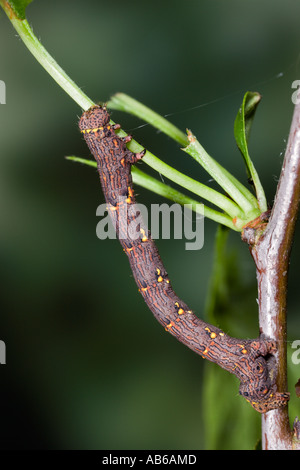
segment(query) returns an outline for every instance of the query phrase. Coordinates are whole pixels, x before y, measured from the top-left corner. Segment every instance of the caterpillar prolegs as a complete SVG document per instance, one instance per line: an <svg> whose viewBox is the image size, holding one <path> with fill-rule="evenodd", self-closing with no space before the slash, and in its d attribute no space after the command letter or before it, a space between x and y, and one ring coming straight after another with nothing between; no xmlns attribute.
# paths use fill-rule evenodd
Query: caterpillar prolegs
<svg viewBox="0 0 300 470"><path fill-rule="evenodd" d="M157 248L141 218L136 206L131 174L131 166L144 156L145 151L134 154L125 145L131 140L131 136L121 138L114 132L120 128L120 124L110 125L110 116L105 107L93 106L83 114L79 122L79 127L92 154L96 161L103 191L109 211L113 219L119 240L128 258L139 291L155 317L167 331L202 357L216 363L239 378L240 382L240 394L258 411L262 413L285 405L289 399L289 394L277 392L270 358L276 351L276 345L273 341L263 337L253 340L240 340L229 336L220 329L199 319L177 295L172 288L167 272L162 262ZM128 225L139 217L139 236L127 234ZM125 203L127 207L125 220L120 214Z"/></svg>

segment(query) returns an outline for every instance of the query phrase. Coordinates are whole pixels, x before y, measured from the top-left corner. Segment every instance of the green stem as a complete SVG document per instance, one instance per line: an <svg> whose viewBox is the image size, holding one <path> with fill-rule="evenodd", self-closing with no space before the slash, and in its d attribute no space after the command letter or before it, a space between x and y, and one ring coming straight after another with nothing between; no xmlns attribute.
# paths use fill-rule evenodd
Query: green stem
<svg viewBox="0 0 300 470"><path fill-rule="evenodd" d="M258 209L258 202L254 195L241 183L224 168L211 157L207 153L197 140L195 144L189 144L189 140L187 136L174 125L154 111L131 97L123 93L116 93L107 104L111 108L130 113L142 119L170 137L184 147L183 150L191 155L220 185L242 208L246 214L254 209ZM259 215L259 211L255 211L255 216Z"/></svg>
<svg viewBox="0 0 300 470"><path fill-rule="evenodd" d="M233 223L231 218L227 215L210 208L198 201L187 196L175 189L167 185L153 177L146 174L136 167L132 167L133 182L138 185L181 205L187 204L191 204L194 211L216 222L226 226L236 231L240 231ZM73 156L70 156L66 159L84 164L96 168L97 164L95 161Z"/></svg>
<svg viewBox="0 0 300 470"><path fill-rule="evenodd" d="M250 215L254 218L260 215L256 199L249 193L249 197L245 197L245 191L241 192L239 188L235 183L235 178L217 162L211 157L207 153L192 133L189 130L188 136L190 143L187 147L183 148L184 151L191 155L194 159L200 163L203 167L243 210L245 214ZM249 198L250 196L254 198L255 204ZM249 191L245 188L247 192Z"/></svg>
<svg viewBox="0 0 300 470"><path fill-rule="evenodd" d="M107 104L109 108L115 109L126 112L130 113L142 119L170 137L181 145L185 146L188 145L188 140L186 134L184 133L166 119L148 107L144 105L138 101L127 95L123 93L117 93L111 98Z"/></svg>
<svg viewBox="0 0 300 470"><path fill-rule="evenodd" d="M33 32L26 19L21 20L9 15L6 9L5 10L10 20L23 42L36 59L73 100L84 110L86 110L94 104L92 100L82 91L64 71L42 45Z"/></svg>
<svg viewBox="0 0 300 470"><path fill-rule="evenodd" d="M79 88L63 70L41 44L34 34L26 19L20 19L16 15L10 8L9 4L0 0L2 6L14 27L27 47L37 60L48 72L53 78L80 107L85 110L94 104L92 100ZM250 220L248 216L253 214L245 212L245 204L241 204L242 210L236 203L226 196L208 187L185 175L163 162L156 157L151 152L147 151L143 161L157 171L176 183L210 202L226 212L234 221L237 229L241 229L244 224ZM127 96L127 102L126 109L140 114L146 112L147 118L155 125L161 125L163 131L185 146L187 142L186 136L174 126L157 114L140 104L138 110L136 101ZM137 152L144 148L132 139L129 145L130 150ZM122 101L126 95L121 94L117 98ZM119 135L125 137L126 133L120 129ZM250 204L248 208L254 209Z"/></svg>
<svg viewBox="0 0 300 470"><path fill-rule="evenodd" d="M188 176L180 172L162 161L154 155L148 150L143 158L143 162L144 162L158 172L166 177L170 180L194 193L215 205L225 211L230 217L235 218L243 219L241 222L244 226L246 217L243 212L237 204L226 196L211 188L210 188ZM142 146L132 139L128 146L130 150L136 153L140 152L144 149ZM119 135L122 137L127 135L124 131L120 131Z"/></svg>
<svg viewBox="0 0 300 470"><path fill-rule="evenodd" d="M251 172L251 176L253 181L257 197L258 205L260 209L261 213L267 211L268 207L266 198L265 193L257 172L252 161L249 162L249 167Z"/></svg>
<svg viewBox="0 0 300 470"><path fill-rule="evenodd" d="M241 218L245 217L238 205L227 197L217 191L202 184L190 177L182 173L155 157L151 152L147 151L144 160L151 167L175 183L183 187L220 208L233 218L237 217Z"/></svg>

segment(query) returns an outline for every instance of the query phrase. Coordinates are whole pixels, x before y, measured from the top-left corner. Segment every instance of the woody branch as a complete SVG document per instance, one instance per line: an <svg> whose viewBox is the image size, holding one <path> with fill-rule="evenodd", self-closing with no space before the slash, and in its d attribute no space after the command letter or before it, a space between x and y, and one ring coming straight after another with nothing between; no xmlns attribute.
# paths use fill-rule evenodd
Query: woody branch
<svg viewBox="0 0 300 470"><path fill-rule="evenodd" d="M286 324L287 302L287 289L289 262L299 206L300 192L300 104L296 104L294 111L283 165L275 199L269 222L265 231L251 250L256 265L257 273L259 301L259 316L260 332L277 341L277 350L275 358L276 364L275 368L277 375L276 383L278 390L287 390L287 375L286 342L287 333ZM264 449L300 449L299 435L299 429L290 430L288 411L288 404L285 407L270 411L262 416L262 440Z"/></svg>

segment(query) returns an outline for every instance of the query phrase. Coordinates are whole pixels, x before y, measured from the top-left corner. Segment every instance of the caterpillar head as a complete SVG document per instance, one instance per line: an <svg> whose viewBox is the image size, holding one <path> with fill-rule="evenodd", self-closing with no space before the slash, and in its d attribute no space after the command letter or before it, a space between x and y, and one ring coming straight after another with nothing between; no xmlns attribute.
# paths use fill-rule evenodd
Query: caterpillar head
<svg viewBox="0 0 300 470"><path fill-rule="evenodd" d="M290 397L290 393L278 393L268 367L267 361L262 357L260 356L253 362L252 369L251 381L241 383L239 392L251 405L255 410L261 413L264 413L269 411L286 405Z"/></svg>
<svg viewBox="0 0 300 470"><path fill-rule="evenodd" d="M110 118L109 114L106 109L106 105L102 107L98 105L93 106L83 113L80 119L79 124L80 131L84 134L91 132L99 132L103 131L105 127L109 124Z"/></svg>

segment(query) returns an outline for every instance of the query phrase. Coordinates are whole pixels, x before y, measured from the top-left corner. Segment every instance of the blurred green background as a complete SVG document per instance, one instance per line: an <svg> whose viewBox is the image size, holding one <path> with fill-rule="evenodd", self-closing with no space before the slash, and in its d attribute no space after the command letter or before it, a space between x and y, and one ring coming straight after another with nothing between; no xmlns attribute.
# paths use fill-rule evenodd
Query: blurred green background
<svg viewBox="0 0 300 470"><path fill-rule="evenodd" d="M0 79L6 82L8 103L0 106L0 151L1 161L0 184L1 228L0 234L1 292L0 339L6 342L8 365L0 367L1 448L12 449L162 449L253 448L259 436L260 417L238 394L238 382L212 364L208 364L165 332L156 321L138 293L125 256L116 240L99 241L96 237L96 208L103 200L96 170L64 160L66 155L90 156L77 127L81 110L53 81L29 53L3 13L0 18ZM169 119L181 129L191 128L209 153L245 183L246 173L233 137L233 123L245 90L259 91L263 96L252 130L250 150L271 205L273 200L282 163L293 109L291 83L299 78L300 4L295 0L228 0L196 0L164 2L78 1L68 2L35 0L27 11L28 20L46 48L79 86L95 101L106 100L117 91L125 92L164 115L172 113ZM216 223L205 221L205 245L200 252L184 251L184 240L157 241L176 292L202 317L212 268ZM226 332L246 337L257 336L256 278L252 259L236 232L229 235L228 253L231 273L227 302L234 313L231 322L226 318ZM212 184L208 175L170 140L148 126L137 129L141 121L115 111L111 117L160 158L206 184ZM288 340L300 339L300 326L297 317L299 282L299 229L295 241L290 271ZM300 375L300 366L290 364L292 406L300 411L292 385ZM138 187L139 201L148 204L164 200Z"/></svg>

